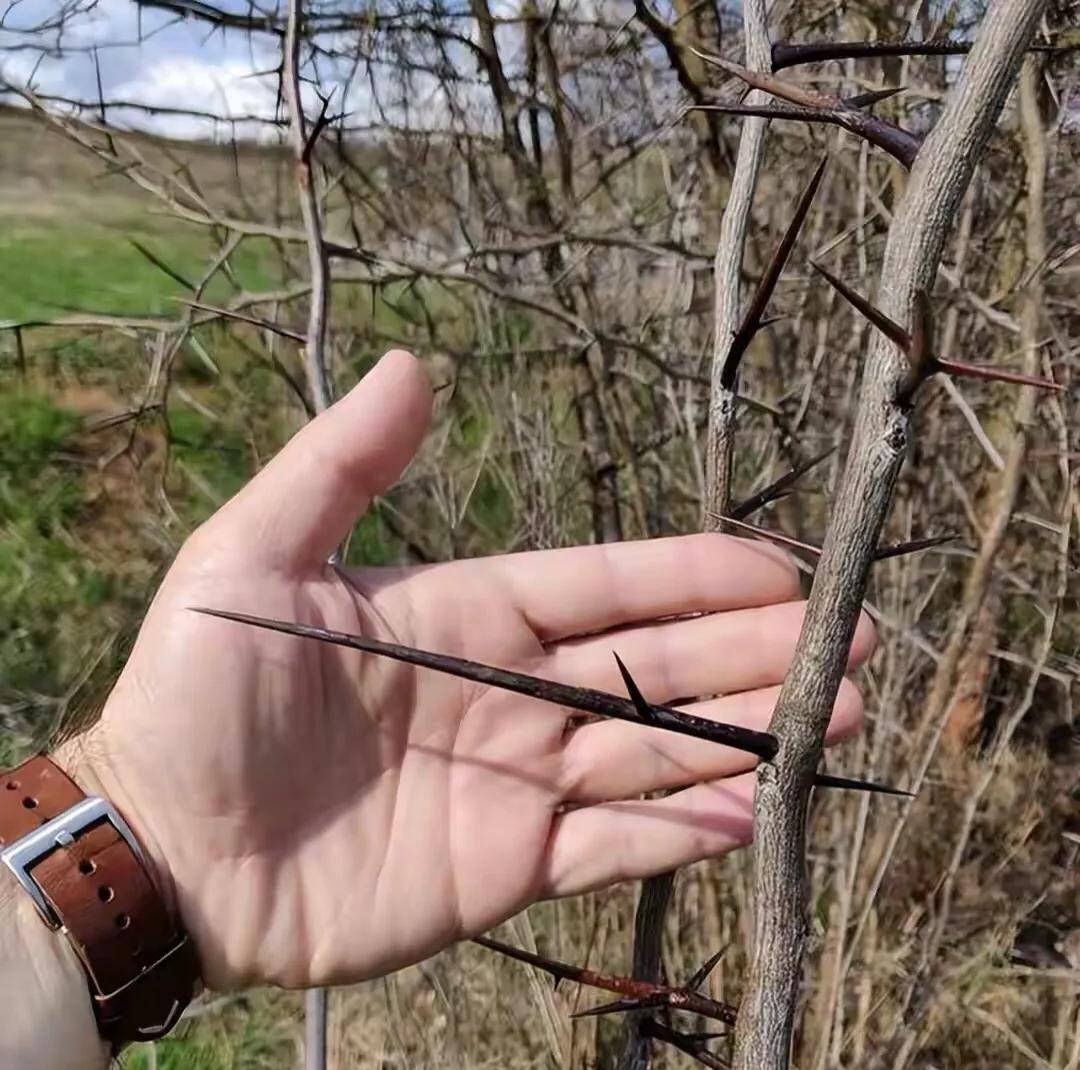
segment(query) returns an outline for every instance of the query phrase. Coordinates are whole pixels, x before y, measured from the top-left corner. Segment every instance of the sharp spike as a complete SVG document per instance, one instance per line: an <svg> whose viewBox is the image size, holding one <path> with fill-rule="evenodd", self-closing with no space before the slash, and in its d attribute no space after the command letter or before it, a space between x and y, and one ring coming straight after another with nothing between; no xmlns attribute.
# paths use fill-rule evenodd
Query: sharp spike
<svg viewBox="0 0 1080 1070"><path fill-rule="evenodd" d="M619 655L613 652L615 659L629 696L642 720L652 722L654 718L651 705L647 702Z"/></svg>
<svg viewBox="0 0 1080 1070"><path fill-rule="evenodd" d="M929 549L955 541L958 537L955 533L940 535L904 542L879 548L874 555L874 560L879 561L895 557L918 552Z"/></svg>
<svg viewBox="0 0 1080 1070"><path fill-rule="evenodd" d="M691 51L706 63L719 68L739 79L749 86L766 92L781 99L804 107L830 109L836 106L838 102L837 98L808 88L799 84L788 82L765 73L750 70L736 63L691 47Z"/></svg>
<svg viewBox="0 0 1080 1070"><path fill-rule="evenodd" d="M850 96L842 99L843 103L850 107L858 109L869 108L904 91L904 86L889 87Z"/></svg>
<svg viewBox="0 0 1080 1070"><path fill-rule="evenodd" d="M906 353L910 350L911 339L907 331L821 265L815 261L810 261L812 267L821 275L851 304L868 320Z"/></svg>
<svg viewBox="0 0 1080 1070"><path fill-rule="evenodd" d="M808 213L821 182L828 160L827 156L822 158L799 198L791 220L783 236L777 246L749 304L727 354L721 373L721 382L729 390L734 388L740 361L754 336L760 328L762 317Z"/></svg>
<svg viewBox="0 0 1080 1070"><path fill-rule="evenodd" d="M840 125L834 110L765 104L755 105L716 102L718 103L691 105L686 111L708 111L732 115L755 116L773 119L784 119Z"/></svg>
<svg viewBox="0 0 1080 1070"><path fill-rule="evenodd" d="M811 470L835 452L835 446L825 451L791 469L765 488L734 506L729 512L730 517L737 520L742 520L764 506L786 495L789 488Z"/></svg>
<svg viewBox="0 0 1080 1070"><path fill-rule="evenodd" d="M819 556L821 552L821 548L812 544L806 543L787 535L743 521L726 514L710 514L717 519L750 533L795 549L803 551Z"/></svg>
<svg viewBox="0 0 1080 1070"><path fill-rule="evenodd" d="M991 366L969 364L937 359L933 370L958 377L998 381L1018 385L1026 385L1041 389L1057 392L1064 389L1063 385L1044 378L1031 376Z"/></svg>
<svg viewBox="0 0 1080 1070"><path fill-rule="evenodd" d="M504 956L545 971L555 979L556 988L561 980L581 981L582 970L564 963L544 957L485 936L473 937L472 942Z"/></svg>
<svg viewBox="0 0 1080 1070"><path fill-rule="evenodd" d="M637 998L623 998L570 1014L571 1019L577 1019L604 1015L614 1013L622 1013L664 1006L667 1000L652 996Z"/></svg>
<svg viewBox="0 0 1080 1070"><path fill-rule="evenodd" d="M727 949L725 945L707 959L687 981L685 987L690 990L694 991L700 988L722 957Z"/></svg>
<svg viewBox="0 0 1080 1070"><path fill-rule="evenodd" d="M738 78L748 85L799 106L833 112L835 122L888 152L909 169L921 147L921 140L895 124L855 107L840 99L770 75L753 71L719 57L691 49L704 61L722 69Z"/></svg>
<svg viewBox="0 0 1080 1070"><path fill-rule="evenodd" d="M774 42L772 46L772 65L774 71L804 63L853 58L868 58L886 56L932 55L954 55L968 53L972 46L971 42L962 41L928 40L924 41L872 42L822 42L796 43L785 41ZM1038 44L1029 47L1028 51L1055 52L1055 45Z"/></svg>
<svg viewBox="0 0 1080 1070"><path fill-rule="evenodd" d="M815 786L825 788L834 788L884 794L900 797L914 798L915 794L910 792L866 780L847 778L818 772L814 777L813 782Z"/></svg>
<svg viewBox="0 0 1080 1070"><path fill-rule="evenodd" d="M452 656L313 626L204 607L189 607L195 612L251 626L334 644L485 684L572 709L639 724L643 723L632 702L619 696L591 688L581 688ZM650 704L652 718L650 726L723 744L767 760L775 756L779 744L771 734L709 720L663 705Z"/></svg>

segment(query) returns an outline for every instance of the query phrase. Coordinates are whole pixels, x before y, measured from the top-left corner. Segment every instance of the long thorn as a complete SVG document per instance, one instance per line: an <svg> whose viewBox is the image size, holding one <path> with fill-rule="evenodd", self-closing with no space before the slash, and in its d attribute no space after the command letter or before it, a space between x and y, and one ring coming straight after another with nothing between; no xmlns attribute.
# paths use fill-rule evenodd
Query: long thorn
<svg viewBox="0 0 1080 1070"><path fill-rule="evenodd" d="M879 548L875 553L873 560L878 561L914 553L929 549L955 541L959 537L955 534L945 534L921 539L908 541Z"/></svg>
<svg viewBox="0 0 1080 1070"><path fill-rule="evenodd" d="M711 973L724 954L727 949L725 945L707 959L691 976L687 981L685 987L690 990L698 990Z"/></svg>
<svg viewBox="0 0 1080 1070"><path fill-rule="evenodd" d="M841 280L815 261L811 260L811 267L821 275L851 304L868 320L906 353L910 350L911 338L907 331Z"/></svg>
<svg viewBox="0 0 1080 1070"><path fill-rule="evenodd" d="M737 528L771 541L802 551L810 553L815 556L821 556L821 547L801 541L793 537L737 519L727 514L709 514L716 518Z"/></svg>
<svg viewBox="0 0 1080 1070"><path fill-rule="evenodd" d="M729 1025L735 1022L735 1009L687 988L679 988L626 977L603 975L583 967L578 967L520 949L489 937L474 937L475 943L508 957L543 970L556 978L571 981L618 994L624 997L615 1003L591 1009L581 1014L607 1013L611 1010L630 1010L648 1006L667 1006L692 1012Z"/></svg>
<svg viewBox="0 0 1080 1070"><path fill-rule="evenodd" d="M774 735L738 726L719 723L666 706L649 703L652 721L643 722L631 700L597 689L577 687L452 656L303 624L202 607L189 607L195 612L247 625L342 646L455 676L584 712L672 731L726 745L767 760L775 756L778 745Z"/></svg>
<svg viewBox="0 0 1080 1070"><path fill-rule="evenodd" d="M776 71L798 64L840 59L919 55L954 55L968 53L972 46L971 42L938 40L921 41L875 42L822 42L800 43L777 41L772 44L772 68ZM1064 50L1059 46L1049 45L1031 45L1028 51L1047 51Z"/></svg>
<svg viewBox="0 0 1080 1070"><path fill-rule="evenodd" d="M915 794L910 792L866 780L848 778L822 773L816 773L812 782L818 787L842 789L884 794L900 797L914 798Z"/></svg>
<svg viewBox="0 0 1080 1070"><path fill-rule="evenodd" d="M1019 385L1026 385L1041 389L1057 392L1064 389L1063 385L1047 379L1023 374L996 367L983 365L974 365L941 359L934 361L934 371L960 377L1004 382Z"/></svg>
<svg viewBox="0 0 1080 1070"><path fill-rule="evenodd" d="M762 72L753 71L720 57L711 55L692 48L693 52L706 62L722 69L752 87L761 90L781 99L807 108L831 111L837 123L888 152L909 170L921 146L921 139L889 121L853 106L841 99Z"/></svg>
<svg viewBox="0 0 1080 1070"><path fill-rule="evenodd" d="M642 1032L656 1040L669 1044L712 1070L730 1070L730 1065L707 1049L703 1036L712 1036L707 1034L684 1034L650 1018L641 1023Z"/></svg>
<svg viewBox="0 0 1080 1070"><path fill-rule="evenodd" d="M734 388L740 361L754 336L760 328L762 317L808 213L821 182L828 160L827 156L821 160L807 185L800 196L791 220L760 280L741 323L732 341L721 372L721 382L729 390Z"/></svg>
<svg viewBox="0 0 1080 1070"><path fill-rule="evenodd" d="M835 446L798 465L782 475L760 491L737 504L729 510L729 516L741 521L766 505L780 498L795 483L811 470L835 452Z"/></svg>
<svg viewBox="0 0 1080 1070"><path fill-rule="evenodd" d="M843 103L850 107L861 109L871 107L904 91L904 86L888 87L842 98Z"/></svg>

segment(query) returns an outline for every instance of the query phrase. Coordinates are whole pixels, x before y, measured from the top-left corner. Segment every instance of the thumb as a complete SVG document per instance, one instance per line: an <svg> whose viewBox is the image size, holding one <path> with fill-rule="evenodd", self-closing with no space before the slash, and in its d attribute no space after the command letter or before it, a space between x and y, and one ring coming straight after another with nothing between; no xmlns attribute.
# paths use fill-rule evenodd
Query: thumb
<svg viewBox="0 0 1080 1070"><path fill-rule="evenodd" d="M253 556L271 568L303 568L324 562L357 522L373 498L394 483L417 450L427 428L432 402L432 388L422 365L405 350L392 350L346 395L300 430L268 465L211 522L229 527L228 540L238 539Z"/></svg>

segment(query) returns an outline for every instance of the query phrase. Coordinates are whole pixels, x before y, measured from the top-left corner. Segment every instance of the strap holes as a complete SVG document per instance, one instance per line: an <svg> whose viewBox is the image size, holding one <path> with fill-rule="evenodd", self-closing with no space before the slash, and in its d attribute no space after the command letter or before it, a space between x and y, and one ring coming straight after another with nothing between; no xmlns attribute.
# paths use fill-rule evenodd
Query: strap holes
<svg viewBox="0 0 1080 1070"><path fill-rule="evenodd" d="M9 780L5 786L7 790L18 790L21 785L18 780Z"/></svg>
<svg viewBox="0 0 1080 1070"><path fill-rule="evenodd" d="M78 868L80 873L84 875L92 875L96 870L96 865L92 860L84 859L79 862Z"/></svg>
<svg viewBox="0 0 1080 1070"><path fill-rule="evenodd" d="M38 800L35 798L27 796L22 801L22 806L30 811L38 807Z"/></svg>
<svg viewBox="0 0 1080 1070"><path fill-rule="evenodd" d="M107 903L113 900L115 894L113 888L108 885L103 885L98 888L98 897L103 903Z"/></svg>
<svg viewBox="0 0 1080 1070"><path fill-rule="evenodd" d="M116 927L121 930L127 930L131 925L131 918L127 913L122 913L116 916L115 921Z"/></svg>

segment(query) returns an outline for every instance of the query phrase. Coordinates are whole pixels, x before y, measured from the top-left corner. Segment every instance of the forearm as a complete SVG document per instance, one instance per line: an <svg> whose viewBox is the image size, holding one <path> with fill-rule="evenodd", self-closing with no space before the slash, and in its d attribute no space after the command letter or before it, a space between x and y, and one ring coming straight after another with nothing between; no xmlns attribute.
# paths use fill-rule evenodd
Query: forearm
<svg viewBox="0 0 1080 1070"><path fill-rule="evenodd" d="M0 871L0 1005L3 1009L3 1022L0 1026L0 1066L30 1070L101 1070L109 1064L109 1053L96 1028L86 978L75 955L64 936L49 930L38 916L30 900L6 871Z"/></svg>

